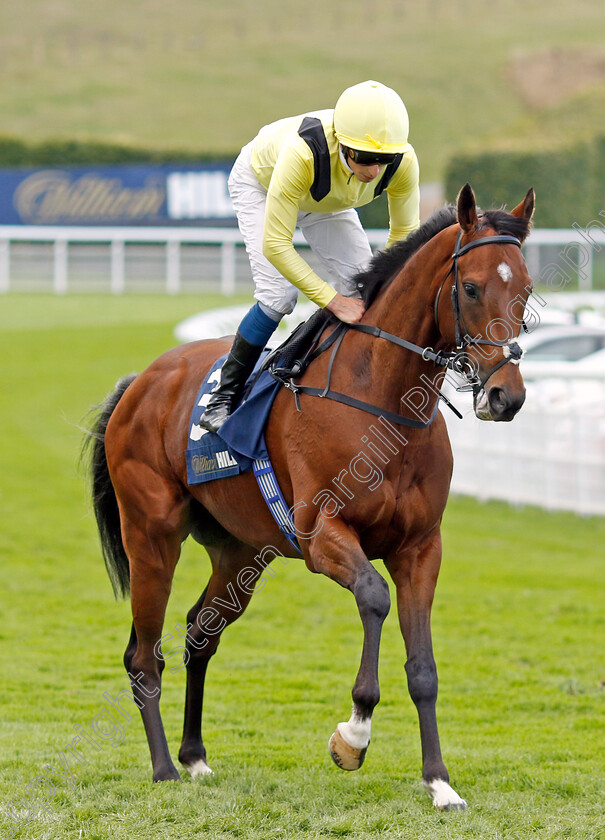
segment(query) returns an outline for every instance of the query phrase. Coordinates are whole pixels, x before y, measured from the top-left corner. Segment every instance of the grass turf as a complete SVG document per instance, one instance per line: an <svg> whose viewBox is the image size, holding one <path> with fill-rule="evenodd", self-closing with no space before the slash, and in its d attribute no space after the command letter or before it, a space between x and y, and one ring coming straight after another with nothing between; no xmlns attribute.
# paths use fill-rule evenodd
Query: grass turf
<svg viewBox="0 0 605 840"><path fill-rule="evenodd" d="M3 409L0 416L0 501L3 519L0 541L3 569L1 637L5 656L2 688L0 835L10 838L14 825L7 808L20 822L15 836L37 840L187 838L318 838L322 837L449 838L605 838L602 803L605 682L602 549L605 521L453 498L447 508L444 531L445 556L432 619L440 680L439 713L443 748L454 786L470 805L466 814L436 813L419 783L420 753L416 714L406 691L403 647L393 609L385 624L380 667L382 699L375 713L373 739L364 768L353 775L336 770L327 755L327 740L337 722L348 717L351 689L360 656L361 628L352 596L325 579L308 574L299 561L278 565L243 617L228 630L209 671L204 735L214 776L204 781L152 785L146 740L136 712L98 753L81 741L82 764L71 759L72 780L60 775L62 755L82 728L90 733L92 721L127 684L120 662L130 626L129 606L112 599L77 458L83 417L124 372L138 370L174 343L174 322L215 300L139 296L64 298L16 295L3 297L0 327ZM206 583L210 563L200 547L186 542L168 610L166 633L180 623ZM166 669L162 705L169 744L175 757L182 727L184 674ZM29 789L48 796L49 809L28 805ZM53 790L35 778L43 775L53 783Z"/></svg>

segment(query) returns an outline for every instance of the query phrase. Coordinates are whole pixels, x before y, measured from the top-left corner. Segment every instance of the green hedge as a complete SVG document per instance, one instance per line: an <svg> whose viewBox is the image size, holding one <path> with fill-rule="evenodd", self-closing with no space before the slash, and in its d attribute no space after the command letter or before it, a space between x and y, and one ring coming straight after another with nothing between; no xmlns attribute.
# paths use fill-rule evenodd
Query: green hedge
<svg viewBox="0 0 605 840"><path fill-rule="evenodd" d="M389 217L387 196L384 191L379 198L366 205L358 208L358 213L363 226L366 230L373 229L388 229L389 225Z"/></svg>
<svg viewBox="0 0 605 840"><path fill-rule="evenodd" d="M467 182L471 183L480 206L485 209L505 206L510 209L520 202L531 185L536 191L536 211L534 220L536 227L555 228L568 228L575 222L583 226L605 208L605 137L598 137L592 142L579 143L565 148L529 150L494 149L478 153L462 153L451 159L446 167L445 184L445 199L453 202L462 186ZM359 214L365 228L388 228L388 210L385 196L378 200L360 209Z"/></svg>
<svg viewBox="0 0 605 840"><path fill-rule="evenodd" d="M594 176L595 198L595 207L593 213L598 213L605 210L605 136L601 136L596 139L595 144L595 159Z"/></svg>
<svg viewBox="0 0 605 840"><path fill-rule="evenodd" d="M479 205L485 208L505 205L509 209L519 203L531 185L536 190L536 206L535 223L536 227L567 228L574 222L583 225L602 209L605 198L605 138L599 138L591 143L582 143L566 148L532 150L488 150L482 153L470 153L460 154L450 160L446 169L445 192L447 200L453 201L462 185L469 181L476 195Z"/></svg>
<svg viewBox="0 0 605 840"><path fill-rule="evenodd" d="M0 136L0 167L30 167L70 165L103 165L133 163L208 162L233 161L237 155L210 155L188 150L161 150L136 147L123 144L116 144L93 141L61 140L51 140L38 143L28 143L18 138L7 136Z"/></svg>

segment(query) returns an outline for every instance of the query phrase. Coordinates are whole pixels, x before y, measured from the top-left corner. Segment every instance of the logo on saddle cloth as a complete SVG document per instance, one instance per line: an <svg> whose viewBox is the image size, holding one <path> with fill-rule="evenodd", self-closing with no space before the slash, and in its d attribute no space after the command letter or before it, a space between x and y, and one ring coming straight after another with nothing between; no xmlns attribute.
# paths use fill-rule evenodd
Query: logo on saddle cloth
<svg viewBox="0 0 605 840"><path fill-rule="evenodd" d="M238 468L238 464L231 454L228 450L215 452L213 457L207 454L191 455L191 469L196 476L203 476L210 472L215 472L221 470L227 470L233 467Z"/></svg>

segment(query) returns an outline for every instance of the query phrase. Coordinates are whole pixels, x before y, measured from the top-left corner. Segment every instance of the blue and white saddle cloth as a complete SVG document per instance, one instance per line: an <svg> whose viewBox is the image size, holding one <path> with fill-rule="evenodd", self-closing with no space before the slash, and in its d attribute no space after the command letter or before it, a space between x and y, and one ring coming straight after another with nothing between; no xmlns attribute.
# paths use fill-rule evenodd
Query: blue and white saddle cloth
<svg viewBox="0 0 605 840"><path fill-rule="evenodd" d="M202 429L199 425L200 418L208 403L212 392L219 385L222 366L226 359L226 355L217 360L199 389L191 415L187 450L186 455L188 484L192 485L253 471L262 494L279 527L299 554L300 548L296 539L293 521L276 479L265 443L264 430L268 417L280 384L266 371L257 376L245 399L223 425L217 435ZM269 351L265 351L255 368L254 377Z"/></svg>

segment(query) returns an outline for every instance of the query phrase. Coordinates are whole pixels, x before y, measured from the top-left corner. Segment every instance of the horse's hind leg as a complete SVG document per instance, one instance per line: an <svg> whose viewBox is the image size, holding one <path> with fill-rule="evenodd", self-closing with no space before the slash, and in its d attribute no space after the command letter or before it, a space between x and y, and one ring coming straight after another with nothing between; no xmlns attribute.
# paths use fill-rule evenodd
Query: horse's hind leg
<svg viewBox="0 0 605 840"><path fill-rule="evenodd" d="M423 783L435 806L442 810L465 810L466 803L449 784L449 775L442 757L436 715L436 705L438 686L437 672L433 655L430 622L431 608L441 560L441 539L438 531L432 534L425 544L404 553L385 558L385 564L396 585L399 620L407 651L406 670L410 695L417 709L419 719L423 765L422 773Z"/></svg>
<svg viewBox="0 0 605 840"><path fill-rule="evenodd" d="M151 753L154 781L179 780L179 774L170 757L159 708L161 689L161 676L164 664L156 649L161 637L164 618L175 566L179 558L181 539L179 532L160 527L156 528L148 521L144 532L122 515L122 533L131 568L131 598L133 617L133 630L123 659L132 687L135 701L140 709Z"/></svg>
<svg viewBox="0 0 605 840"><path fill-rule="evenodd" d="M187 615L186 659L187 667L187 682L183 736L178 758L194 777L204 775L211 771L206 762L206 752L202 739L202 709L205 678L209 661L217 649L222 631L243 613L252 596L255 585L265 566L254 563L255 550L231 538L227 538L223 544L206 547L214 568L207 588Z"/></svg>

